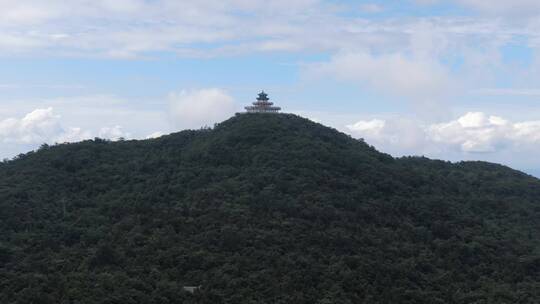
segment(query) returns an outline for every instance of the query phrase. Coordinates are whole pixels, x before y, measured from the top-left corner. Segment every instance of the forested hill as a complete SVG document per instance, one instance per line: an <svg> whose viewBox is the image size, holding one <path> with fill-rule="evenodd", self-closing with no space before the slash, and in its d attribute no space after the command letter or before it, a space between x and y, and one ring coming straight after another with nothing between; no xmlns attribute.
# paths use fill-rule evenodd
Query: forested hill
<svg viewBox="0 0 540 304"><path fill-rule="evenodd" d="M113 142L98 140L44 147L0 165L0 303L217 303L293 303L297 304L350 303L427 303L540 303L540 180L503 166L479 162L450 163L414 157L396 159L342 133L293 115L277 114L249 114L236 116L210 129L182 132L150 140ZM201 286L194 294L184 291L183 286Z"/></svg>

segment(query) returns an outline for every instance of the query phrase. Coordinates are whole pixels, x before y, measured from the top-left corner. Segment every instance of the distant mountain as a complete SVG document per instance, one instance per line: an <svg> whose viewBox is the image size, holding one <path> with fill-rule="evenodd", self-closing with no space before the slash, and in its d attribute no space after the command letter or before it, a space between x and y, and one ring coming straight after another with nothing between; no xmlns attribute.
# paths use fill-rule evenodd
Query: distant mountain
<svg viewBox="0 0 540 304"><path fill-rule="evenodd" d="M396 158L379 152L364 142L294 115L278 114L245 114L236 116L210 129L182 132L151 140L111 142L99 139L72 144L46 146L0 165L0 303L320 303L491 303L540 303L540 180L503 166L480 162L451 163L416 157Z"/></svg>

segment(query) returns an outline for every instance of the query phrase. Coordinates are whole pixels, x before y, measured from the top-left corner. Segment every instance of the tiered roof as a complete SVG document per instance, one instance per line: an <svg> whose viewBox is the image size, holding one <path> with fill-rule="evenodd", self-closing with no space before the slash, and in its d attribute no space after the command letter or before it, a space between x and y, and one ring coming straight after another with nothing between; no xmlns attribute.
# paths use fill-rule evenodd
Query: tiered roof
<svg viewBox="0 0 540 304"><path fill-rule="evenodd" d="M269 101L268 94L266 94L263 90L262 92L258 94L258 97L256 102L254 102L252 106L249 106L245 107L246 111L249 113L277 113L282 109L279 107L273 106L273 103Z"/></svg>

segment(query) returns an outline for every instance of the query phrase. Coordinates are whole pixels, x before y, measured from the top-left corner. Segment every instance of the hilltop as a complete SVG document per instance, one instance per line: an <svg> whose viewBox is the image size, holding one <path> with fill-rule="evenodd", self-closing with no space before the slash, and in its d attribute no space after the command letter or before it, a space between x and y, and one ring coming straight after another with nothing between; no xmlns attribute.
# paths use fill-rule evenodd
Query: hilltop
<svg viewBox="0 0 540 304"><path fill-rule="evenodd" d="M150 140L113 142L97 139L78 143L46 146L0 165L0 303L367 303L539 303L540 290L540 180L500 165L481 162L452 163L419 157L394 158L340 132L297 116L286 114L248 114L236 116L210 129L184 131ZM184 291L182 286L200 286L194 295Z"/></svg>

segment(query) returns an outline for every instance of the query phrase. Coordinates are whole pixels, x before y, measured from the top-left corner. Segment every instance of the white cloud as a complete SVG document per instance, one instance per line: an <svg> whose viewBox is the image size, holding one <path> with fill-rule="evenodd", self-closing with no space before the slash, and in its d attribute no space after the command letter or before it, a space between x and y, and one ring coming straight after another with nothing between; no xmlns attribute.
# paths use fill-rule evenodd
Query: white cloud
<svg viewBox="0 0 540 304"><path fill-rule="evenodd" d="M32 143L41 143L46 142L61 134L63 130L59 122L59 116L54 114L52 108L48 108L44 109L37 109L27 114L22 119L10 118L0 121L0 139L4 142L8 142L23 143L27 144Z"/></svg>
<svg viewBox="0 0 540 304"><path fill-rule="evenodd" d="M370 120L363 120L359 121L352 125L348 125L347 127L352 131L358 132L361 133L367 132L369 134L378 135L385 126L386 125L386 121L379 119L374 119Z"/></svg>
<svg viewBox="0 0 540 304"><path fill-rule="evenodd" d="M379 13L385 10L384 9L381 5L380 5L373 3L368 3L360 5L360 10L365 13L376 14L374 13Z"/></svg>
<svg viewBox="0 0 540 304"><path fill-rule="evenodd" d="M507 0L414 0L415 3L422 5L432 5L447 2L453 3L477 10L477 11L486 13L495 14L498 16L508 16L512 15L516 16L516 14L524 16L540 15L540 2L533 0L515 0L511 1Z"/></svg>
<svg viewBox="0 0 540 304"><path fill-rule="evenodd" d="M422 124L412 120L398 119L379 120L379 119L360 121L346 127L353 135L364 138L368 141L395 154L425 154L436 153L440 155L457 152L464 153L495 153L507 150L518 151L522 149L527 151L532 147L540 148L540 121L513 122L498 116L488 115L482 112L469 112L454 120L442 123L432 124Z"/></svg>
<svg viewBox="0 0 540 304"><path fill-rule="evenodd" d="M335 51L365 49L394 51L408 47L409 37L420 30L432 29L434 33L457 34L452 39L464 41L473 37L477 40L485 40L480 36L486 36L517 35L536 36L537 28L510 27L499 24L497 20L456 17L411 18L393 17L374 20L342 14L353 9L370 13L380 12L383 8L378 4L369 2L361 5L339 5L317 0L299 0L295 1L235 0L226 1L212 0L186 1L167 0L145 1L141 0L97 1L75 0L70 1L54 0L45 1L31 0L0 1L0 55L17 54L23 52L38 52L45 55L62 56L103 56L117 58L138 58L157 51L169 52L185 56L211 55L215 56L264 51ZM482 1L471 1L467 5L483 7ZM507 8L502 4L497 4L502 10ZM423 28L417 28L423 24L428 25Z"/></svg>
<svg viewBox="0 0 540 304"><path fill-rule="evenodd" d="M87 139L94 138L94 133L90 130L85 130L79 127L65 127L62 123L61 116L55 113L52 107L48 107L34 110L20 118L13 117L0 120L0 142L11 145L20 145L23 150L44 143L54 143L75 142ZM130 138L131 134L123 131L121 126L115 126L113 127L103 127L97 132L97 136L104 139L117 140L120 138Z"/></svg>
<svg viewBox="0 0 540 304"><path fill-rule="evenodd" d="M529 16L540 15L540 2L536 0L514 0L510 1L506 0L457 0L456 2L469 7L476 9L480 11L500 15L514 15Z"/></svg>
<svg viewBox="0 0 540 304"><path fill-rule="evenodd" d="M114 140L118 140L122 138L127 139L131 138L131 134L127 132L124 132L122 127L118 125L111 127L104 127L99 130L98 135L99 138Z"/></svg>
<svg viewBox="0 0 540 304"><path fill-rule="evenodd" d="M527 122L523 122L514 124L513 128L515 133L514 132L513 137L523 142L530 143L540 143L540 121L531 121Z"/></svg>
<svg viewBox="0 0 540 304"><path fill-rule="evenodd" d="M415 105L421 111L433 113L444 109L444 99L452 93L451 88L455 85L452 78L444 67L436 61L424 58L409 56L399 53L376 55L365 52L355 52L335 55L329 62L309 66L307 70L308 75L333 77L356 84L362 88L370 90L383 95L391 95L398 100L407 100Z"/></svg>
<svg viewBox="0 0 540 304"><path fill-rule="evenodd" d="M483 88L477 89L471 91L472 94L480 95L495 96L531 96L535 97L540 96L540 89L530 89L524 88L526 89L516 88Z"/></svg>
<svg viewBox="0 0 540 304"><path fill-rule="evenodd" d="M385 152L397 155L406 154L416 154L422 152L426 145L426 135L421 125L412 120L400 118L393 118L389 119L375 119L360 121L346 126L346 130L355 136L363 138L369 143L374 145L381 149Z"/></svg>
<svg viewBox="0 0 540 304"><path fill-rule="evenodd" d="M146 136L145 139L153 139L158 138L166 134L164 134L164 133L160 131L155 131L157 132L154 132Z"/></svg>
<svg viewBox="0 0 540 304"><path fill-rule="evenodd" d="M215 123L219 122L229 117L235 113L236 107L235 103L232 97L228 95L224 90L215 88L205 89L189 91L183 91L179 93L171 93L169 99L173 121L176 125L182 128L198 128L206 126L211 126Z"/></svg>
<svg viewBox="0 0 540 304"><path fill-rule="evenodd" d="M4 90L5 89L42 89L67 90L84 89L85 87L86 86L78 85L56 84L38 84L18 83L0 83L0 89Z"/></svg>
<svg viewBox="0 0 540 304"><path fill-rule="evenodd" d="M54 142L62 143L71 142L76 142L92 138L92 132L87 130L83 130L82 128L78 127L70 127L68 128L63 130L63 132L59 135L54 138Z"/></svg>
<svg viewBox="0 0 540 304"><path fill-rule="evenodd" d="M432 125L427 130L429 136L433 142L455 146L459 147L462 152L494 152L503 148L511 143L513 130L511 124L502 118L495 116L488 116L481 112L470 112L456 120L450 122Z"/></svg>
<svg viewBox="0 0 540 304"><path fill-rule="evenodd" d="M345 53L334 56L330 62L321 64L318 68L318 72L334 75L342 79L356 81L362 85L370 87L383 92L392 92L397 95L416 96L422 95L437 96L449 88L450 79L445 69L438 62L422 59L409 57L399 53L381 55L377 56L364 52L358 52L354 53Z"/></svg>
<svg viewBox="0 0 540 304"><path fill-rule="evenodd" d="M415 3L421 5L431 5L436 4L440 2L440 0L414 0Z"/></svg>
<svg viewBox="0 0 540 304"><path fill-rule="evenodd" d="M33 112L37 109L45 109L52 108L52 114L57 127L55 132L49 132L47 136L33 137L32 143L24 144L22 135L10 128L9 137L0 135L0 142L5 144L0 145L0 157L10 157L20 152L24 152L36 148L40 143L70 142L99 137L115 140L121 137L129 139L144 138L149 134L157 130L169 133L175 130L169 119L167 96L158 97L149 99L142 99L134 97L127 99L112 95L95 95L82 95L48 98L21 98L14 99L7 97L1 100L0 121L4 124L14 121L21 121L27 113ZM20 85L26 90L29 87ZM30 136L25 132L26 138Z"/></svg>
<svg viewBox="0 0 540 304"><path fill-rule="evenodd" d="M0 51L1 55L40 50L45 51L54 50L53 55L102 56L128 58L134 58L147 52L158 51L182 52L191 49L190 44L224 43L254 37L278 24L305 18L306 14L321 15L325 6L317 0L284 1L244 0L221 1L217 0L184 1L168 0L147 1L139 0L94 1L78 0L67 1L57 0L41 1L35 0L21 0L17 1L0 1ZM269 37L277 33L273 30L262 34ZM259 22L266 18L268 22Z"/></svg>

